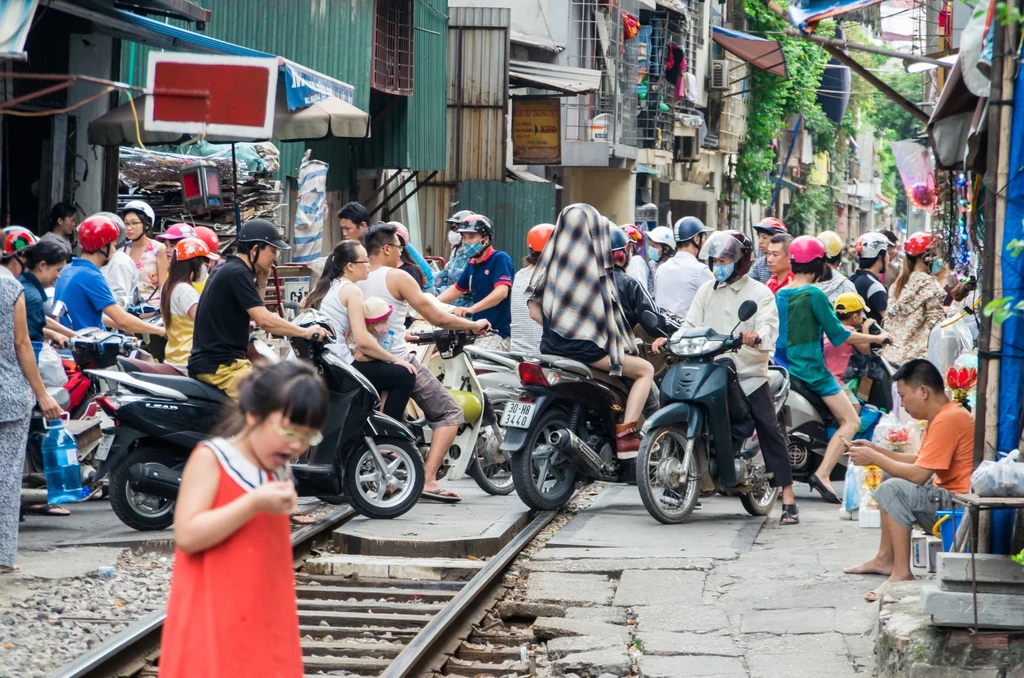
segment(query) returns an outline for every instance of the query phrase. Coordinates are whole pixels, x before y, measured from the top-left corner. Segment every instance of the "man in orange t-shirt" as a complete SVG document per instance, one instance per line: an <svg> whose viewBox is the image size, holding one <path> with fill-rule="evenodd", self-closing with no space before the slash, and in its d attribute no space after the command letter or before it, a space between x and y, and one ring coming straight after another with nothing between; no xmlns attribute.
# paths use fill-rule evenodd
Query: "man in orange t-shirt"
<svg viewBox="0 0 1024 678"><path fill-rule="evenodd" d="M937 369L928 360L914 359L904 364L893 376L904 408L913 418L929 422L917 455L897 453L865 441L856 441L849 449L850 461L861 466L876 465L890 476L872 495L881 509L881 538L878 552L874 558L858 566L844 570L848 574L888 574L888 582L914 579L910 566L911 527L916 523L929 533L937 520L937 511L951 508L950 494L969 493L973 461L974 419L961 405L946 396L943 380ZM867 600L877 600L881 593L882 586L866 595Z"/></svg>

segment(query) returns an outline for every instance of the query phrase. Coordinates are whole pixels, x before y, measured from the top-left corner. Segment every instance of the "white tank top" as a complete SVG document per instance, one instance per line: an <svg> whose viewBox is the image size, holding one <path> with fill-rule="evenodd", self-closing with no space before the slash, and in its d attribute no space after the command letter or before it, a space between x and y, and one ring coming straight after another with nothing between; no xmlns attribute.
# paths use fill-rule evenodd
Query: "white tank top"
<svg viewBox="0 0 1024 678"><path fill-rule="evenodd" d="M390 352L400 359L406 360L410 352L404 338L406 329L405 322L408 311L408 306L406 302L395 299L388 289L386 280L389 272L396 269L382 267L370 272L368 279L357 283L358 287L363 291L364 298L377 297L382 299L393 307L393 311L388 321L388 329L394 331Z"/></svg>
<svg viewBox="0 0 1024 678"><path fill-rule="evenodd" d="M351 333L351 325L347 309L339 301L339 293L345 287L353 282L345 277L339 277L332 282L327 293L320 303L320 311L327 315L338 335L335 342L327 345L327 349L333 352L347 363L353 363L354 357L348 345L348 340Z"/></svg>

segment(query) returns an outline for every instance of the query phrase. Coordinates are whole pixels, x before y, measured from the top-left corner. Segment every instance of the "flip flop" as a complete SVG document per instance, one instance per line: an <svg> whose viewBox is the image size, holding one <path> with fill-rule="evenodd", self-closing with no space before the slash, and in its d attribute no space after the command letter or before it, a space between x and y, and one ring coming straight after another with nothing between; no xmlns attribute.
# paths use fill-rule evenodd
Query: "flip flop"
<svg viewBox="0 0 1024 678"><path fill-rule="evenodd" d="M70 511L61 507L45 504L28 506L24 511L27 513L46 516L57 517L65 517L71 515Z"/></svg>
<svg viewBox="0 0 1024 678"><path fill-rule="evenodd" d="M816 475L811 475L807 481L811 489L818 492L821 497L828 503L840 505L842 502L832 491L828 489L820 479Z"/></svg>
<svg viewBox="0 0 1024 678"><path fill-rule="evenodd" d="M304 514L299 513L297 514L292 514L290 517L291 523L299 525L308 525L313 524L317 521L313 518Z"/></svg>
<svg viewBox="0 0 1024 678"><path fill-rule="evenodd" d="M881 599L884 595L887 582L883 582L880 586L864 595L865 601L870 602L876 602Z"/></svg>
<svg viewBox="0 0 1024 678"><path fill-rule="evenodd" d="M454 504L461 502L462 498L458 495L448 490L439 489L431 491L423 491L420 498L432 501L436 501L441 503Z"/></svg>
<svg viewBox="0 0 1024 678"><path fill-rule="evenodd" d="M21 572L22 568L16 564L11 566L0 566L0 575L7 574L12 574L16 573Z"/></svg>

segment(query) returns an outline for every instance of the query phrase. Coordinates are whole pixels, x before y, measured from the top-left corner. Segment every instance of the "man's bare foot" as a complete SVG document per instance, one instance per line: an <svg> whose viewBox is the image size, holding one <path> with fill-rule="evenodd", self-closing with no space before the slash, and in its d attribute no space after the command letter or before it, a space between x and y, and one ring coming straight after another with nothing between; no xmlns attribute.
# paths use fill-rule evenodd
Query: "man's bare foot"
<svg viewBox="0 0 1024 678"><path fill-rule="evenodd" d="M893 563L882 561L876 557L857 566L849 568L843 570L845 574L880 575L890 576L893 571Z"/></svg>

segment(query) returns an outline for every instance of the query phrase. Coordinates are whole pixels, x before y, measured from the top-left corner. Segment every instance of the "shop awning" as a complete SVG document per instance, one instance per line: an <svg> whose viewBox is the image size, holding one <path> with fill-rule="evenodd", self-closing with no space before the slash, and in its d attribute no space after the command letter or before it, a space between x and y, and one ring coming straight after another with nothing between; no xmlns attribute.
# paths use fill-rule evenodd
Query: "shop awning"
<svg viewBox="0 0 1024 678"><path fill-rule="evenodd" d="M788 9L791 20L800 30L806 33L812 32L817 23L825 19L856 11L882 2L882 0L799 0L789 5Z"/></svg>
<svg viewBox="0 0 1024 678"><path fill-rule="evenodd" d="M656 177L660 177L660 173L658 170L639 162L635 163L635 173L638 174L648 175Z"/></svg>
<svg viewBox="0 0 1024 678"><path fill-rule="evenodd" d="M211 10L203 8L191 0L117 0L118 5L136 8L144 12L172 17L195 22L208 22L212 14Z"/></svg>
<svg viewBox="0 0 1024 678"><path fill-rule="evenodd" d="M762 38L738 31L717 26L712 26L712 39L724 49L757 68L768 73L788 78L785 55L782 50L780 42Z"/></svg>
<svg viewBox="0 0 1024 678"><path fill-rule="evenodd" d="M70 15L92 21L94 31L121 39L148 45L157 48L200 53L261 57L275 56L260 51L217 39L142 16L129 11L99 4L88 0L41 0L41 4Z"/></svg>
<svg viewBox="0 0 1024 678"><path fill-rule="evenodd" d="M369 115L348 102L335 97L327 97L299 110L289 110L287 89L283 83L279 83L275 105L273 139L280 141L307 141L333 137L358 138L369 136ZM135 107L138 117L137 121L130 104L123 104L96 119L88 125L88 138L90 144L105 146L137 145L139 140L135 129L141 130L143 143L147 145L172 144L184 143L192 139L192 135L145 131L142 126L148 101L147 95L135 98ZM215 143L227 143L241 141L260 141L260 139L223 137L210 135L205 140Z"/></svg>
<svg viewBox="0 0 1024 678"><path fill-rule="evenodd" d="M571 95L594 91L600 89L602 72L598 70L576 68L531 61L510 60L509 65L509 84L514 87L530 87L558 92L567 95Z"/></svg>

